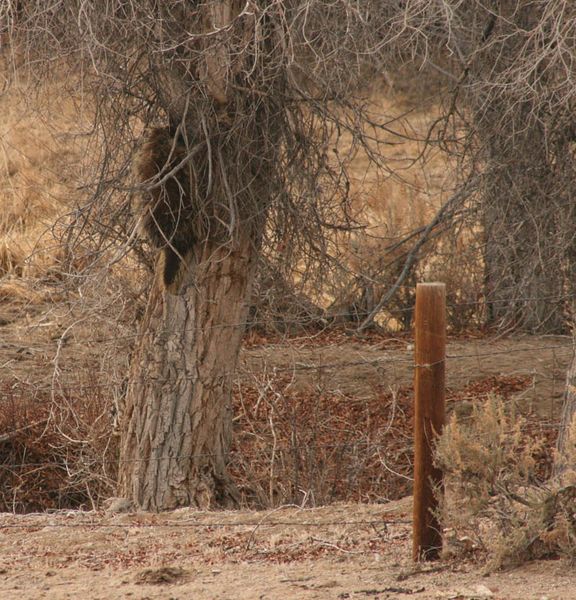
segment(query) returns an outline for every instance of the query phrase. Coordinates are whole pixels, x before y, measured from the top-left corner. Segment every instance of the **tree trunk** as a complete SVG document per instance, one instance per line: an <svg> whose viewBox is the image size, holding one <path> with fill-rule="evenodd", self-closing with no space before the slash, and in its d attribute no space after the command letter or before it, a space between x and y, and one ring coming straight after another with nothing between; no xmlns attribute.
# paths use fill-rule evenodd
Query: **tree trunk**
<svg viewBox="0 0 576 600"><path fill-rule="evenodd" d="M502 329L514 328L534 333L563 333L566 327L565 304L563 300L565 261L561 229L568 219L563 218L566 203L562 201L562 191L555 188L559 177L547 148L545 130L539 122L534 122L533 107L529 105L517 108L513 118L506 114L506 106L494 101L491 112L483 116L479 129L486 142L489 166L485 179L483 221L485 236L485 294L488 310L488 322ZM492 129L495 122L500 127L497 133Z"/></svg>
<svg viewBox="0 0 576 600"><path fill-rule="evenodd" d="M544 195L527 192L523 197L503 197L502 191L490 199L484 211L485 249L485 294L488 310L488 323L503 330L511 328L534 333L564 333L566 328L565 309L563 295L563 276L562 249L557 247L558 236L554 220L555 214ZM535 186L540 186L541 182L535 181Z"/></svg>
<svg viewBox="0 0 576 600"><path fill-rule="evenodd" d="M502 2L490 17L482 39L488 42L471 67L471 85L476 132L485 152L482 160L485 173L483 196L483 223L485 235L485 293L489 323L501 329L515 329L536 333L563 333L567 330L565 293L573 284L566 272L573 244L573 219L570 181L573 175L572 152L566 130L573 117L563 117L564 108L555 96L556 67L542 56L542 60L534 60L523 81L513 79L520 63L528 58L539 46L527 44L524 35L504 35L504 27L512 26L517 33L536 31L544 21L544 5L514 2Z"/></svg>
<svg viewBox="0 0 576 600"><path fill-rule="evenodd" d="M576 352L567 373L562 414L557 441L557 452L554 464L553 475L560 478L567 468L576 469L576 465L567 465L568 451L567 445L570 440L571 427L576 413Z"/></svg>
<svg viewBox="0 0 576 600"><path fill-rule="evenodd" d="M237 499L234 486L227 475L227 454L231 439L231 388L248 310L248 304L258 251L251 235L246 235L231 248L202 246L186 273L178 296L165 291L157 276L148 304L131 369L131 380L123 419L120 462L119 493L143 510L167 510L182 506L194 506L205 509L215 504L226 506L233 505Z"/></svg>

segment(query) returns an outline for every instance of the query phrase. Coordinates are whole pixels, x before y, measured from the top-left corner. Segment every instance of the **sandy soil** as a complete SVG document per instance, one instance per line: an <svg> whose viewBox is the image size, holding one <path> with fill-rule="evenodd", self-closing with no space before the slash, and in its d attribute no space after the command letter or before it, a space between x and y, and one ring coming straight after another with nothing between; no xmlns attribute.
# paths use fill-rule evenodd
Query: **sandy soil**
<svg viewBox="0 0 576 600"><path fill-rule="evenodd" d="M576 572L562 561L534 562L512 571L486 574L473 561L449 560L417 565L410 561L410 498L384 505L339 505L314 509L286 508L269 512L196 512L186 509L160 515L78 512L20 516L0 514L0 599L63 599L205 600L364 599L444 599L576 600Z"/></svg>

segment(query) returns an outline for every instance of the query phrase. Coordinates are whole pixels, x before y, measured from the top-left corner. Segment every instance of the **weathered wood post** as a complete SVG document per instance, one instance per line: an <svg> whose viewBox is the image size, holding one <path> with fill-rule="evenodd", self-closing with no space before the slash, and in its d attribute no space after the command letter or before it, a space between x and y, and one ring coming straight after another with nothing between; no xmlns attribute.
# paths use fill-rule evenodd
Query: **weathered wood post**
<svg viewBox="0 0 576 600"><path fill-rule="evenodd" d="M442 486L442 472L433 466L433 454L435 439L443 428L445 417L445 358L446 336L446 292L444 283L425 283L417 285L416 294L415 325L415 399L414 422L414 485L413 508L413 560L431 560L439 557L442 546L441 528L435 513L438 503L433 490Z"/></svg>

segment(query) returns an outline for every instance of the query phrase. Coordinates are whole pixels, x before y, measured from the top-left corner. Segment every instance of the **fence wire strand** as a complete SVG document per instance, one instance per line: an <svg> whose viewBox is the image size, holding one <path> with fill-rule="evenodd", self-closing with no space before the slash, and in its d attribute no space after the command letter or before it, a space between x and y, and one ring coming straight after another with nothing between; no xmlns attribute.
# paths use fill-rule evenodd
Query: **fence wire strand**
<svg viewBox="0 0 576 600"><path fill-rule="evenodd" d="M444 360L431 364L416 364L413 356L393 356L390 352L399 350L384 345L381 339L368 340L366 350L382 352L384 356L354 360L331 361L315 363L313 355L289 364L266 364L266 377L273 377L302 372L340 371L347 368L362 367L380 370L399 365L409 370L427 368L439 363L470 359L483 359L508 355L549 351L566 352L575 350L571 339L565 342L563 336L553 336L562 340L555 343L545 343L504 349L480 350L475 352L447 353ZM14 455L0 465L0 472L9 477L13 474L23 476L36 471L62 473L69 479L89 472L96 463L107 473L124 463L174 461L186 461L191 459L217 457L216 453L187 454L168 458L162 456L138 459L107 458L106 456L92 457L81 450L76 454L60 460L59 456L48 461L13 461ZM339 452L342 456L339 460L348 460L349 453L359 453L381 461L383 470L389 471L395 476L410 479L407 475L392 470L385 464L386 458L382 453L388 448L388 444L374 438L344 442L320 444L297 444L269 447L264 439L265 447L232 448L229 454L229 466L238 464L241 468L246 457L260 455L265 461L284 460L283 456L293 454L311 457L314 452ZM133 381L127 379L89 382L76 379L66 382L64 372L56 374L51 385L17 380L10 388L3 390L0 400L9 401L17 400L20 394L52 392L54 398L65 398L72 393L96 389L105 391L115 389L123 393ZM561 424L551 421L529 419L526 424L525 434L532 436L544 435L546 431L555 436ZM258 374L250 372L249 367L237 369L223 374L234 378L235 385L258 381ZM22 427L0 433L0 443L8 441L20 433ZM474 378L447 374L447 393L451 391L450 384L461 379L466 379L473 384ZM101 344L111 340L118 342L121 337L107 339L95 338L84 340L85 344ZM413 340L405 338L391 338L387 341L405 344L409 351ZM311 347L319 356L328 348L339 347L338 343L332 343L327 346ZM216 522L190 525L201 527L224 527L229 525ZM360 526L363 522L342 522L336 524ZM45 346L57 347L63 340L57 340ZM459 419L463 424L473 418L469 416L464 416ZM195 376L183 376L181 380L196 380ZM110 526L106 524L88 524L92 526L104 528ZM0 529L13 527L0 523ZM30 526L22 524L12 528L25 528ZM236 526L253 526L257 524L240 524ZM123 339L136 339L137 334ZM285 347L285 342L274 346ZM284 524L280 521L269 525ZM84 527L84 523L73 526ZM490 344L489 339L482 342ZM471 398L478 397L472 393Z"/></svg>
<svg viewBox="0 0 576 600"><path fill-rule="evenodd" d="M173 528L251 528L255 528L287 526L292 527L326 528L342 526L363 527L381 526L388 523L397 524L411 524L412 520L404 519L392 519L384 518L380 520L359 521L337 520L321 522L305 521L267 521L263 520L255 522L197 522L191 521L172 523L108 523L94 522L72 523L42 523L37 525L28 523L0 523L0 530L13 529L27 529L36 527L66 529L90 528L103 529L150 529ZM44 519L54 513L47 513L40 516ZM26 513L25 518L34 516Z"/></svg>
<svg viewBox="0 0 576 600"><path fill-rule="evenodd" d="M106 337L98 337L74 339L70 336L49 342L34 342L30 347L35 349L44 348L56 348L63 343L67 344L72 343L83 345L95 344L99 346L107 344L117 347L120 342L133 340L150 335L146 332L135 332L129 334ZM329 330L333 319L350 317L350 311L345 311L310 317L295 318L282 316L282 324L287 325L301 325L301 326L322 324L324 330ZM184 331L193 332L211 330L245 328L263 326L270 326L270 320L248 320L236 323L216 324L202 328L193 326ZM576 293L551 296L537 296L521 299L525 301L561 301L576 298ZM485 306L487 302L482 300L448 304L446 309L451 310L467 306ZM412 305L408 307L392 309L394 314L412 313L416 307ZM492 300L489 304L508 304L513 300ZM155 334L170 333L168 330L155 332ZM359 333L360 337L366 334ZM33 329L34 325L28 328ZM354 333L354 328L350 331Z"/></svg>
<svg viewBox="0 0 576 600"><path fill-rule="evenodd" d="M288 366L271 366L271 373L275 374L308 371L334 370L360 366L369 366L377 368L387 365L401 364L410 366L414 368L427 368L443 362L471 358L484 358L527 352L550 350L560 350L567 349L574 350L573 342L565 344L546 345L538 346L529 346L522 348L458 354L447 354L444 360L423 364L416 364L412 358L400 358L384 357L352 361L338 361L329 363L309 364L295 364ZM136 380L111 381L95 383L84 383L77 381L63 382L57 379L58 389L63 393L82 390L114 388L134 383ZM14 391L25 385L37 392L50 392L55 390L56 385L44 386L36 383L23 381L17 381L10 388ZM250 373L243 373L241 368L233 371L222 373L222 377L235 377L236 380L253 379L254 375ZM197 377L186 376L178 378L183 381L194 381ZM162 381L157 378L147 378L147 380ZM4 398L5 402L11 398Z"/></svg>

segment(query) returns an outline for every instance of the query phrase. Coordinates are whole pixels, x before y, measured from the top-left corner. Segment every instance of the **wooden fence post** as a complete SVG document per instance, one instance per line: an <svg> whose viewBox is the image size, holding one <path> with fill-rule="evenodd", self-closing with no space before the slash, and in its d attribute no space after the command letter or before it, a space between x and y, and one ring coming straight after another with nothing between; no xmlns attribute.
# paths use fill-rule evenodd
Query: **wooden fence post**
<svg viewBox="0 0 576 600"><path fill-rule="evenodd" d="M433 466L433 452L435 439L443 428L445 417L445 358L446 336L446 292L444 283L425 283L417 285L416 294L415 325L415 397L414 420L414 485L413 508L413 560L431 560L439 557L442 546L442 534L439 522L435 514L438 504L434 491L443 485L441 471Z"/></svg>

